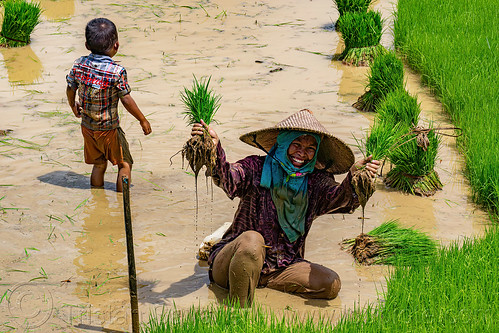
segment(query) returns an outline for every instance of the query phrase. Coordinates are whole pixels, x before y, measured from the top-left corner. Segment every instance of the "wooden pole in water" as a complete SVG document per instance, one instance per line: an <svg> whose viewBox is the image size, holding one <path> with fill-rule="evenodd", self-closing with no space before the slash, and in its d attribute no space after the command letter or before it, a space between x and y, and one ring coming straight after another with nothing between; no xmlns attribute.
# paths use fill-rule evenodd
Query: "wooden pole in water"
<svg viewBox="0 0 499 333"><path fill-rule="evenodd" d="M127 177L122 177L123 191L123 196L124 216L126 236L129 279L129 286L131 306L132 326L132 333L139 333L139 314L138 307L137 286L135 262L134 254L132 226L130 205L129 182Z"/></svg>

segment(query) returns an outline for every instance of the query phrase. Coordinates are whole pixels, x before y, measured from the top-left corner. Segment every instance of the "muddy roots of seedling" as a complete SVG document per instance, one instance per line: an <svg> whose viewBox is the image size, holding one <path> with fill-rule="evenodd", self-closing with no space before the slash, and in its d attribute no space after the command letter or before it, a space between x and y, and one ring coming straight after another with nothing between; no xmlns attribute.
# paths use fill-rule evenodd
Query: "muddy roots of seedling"
<svg viewBox="0 0 499 333"><path fill-rule="evenodd" d="M351 183L358 197L360 203L363 208L369 199L375 191L375 179L369 175L369 171L364 169L355 173L352 177Z"/></svg>
<svg viewBox="0 0 499 333"><path fill-rule="evenodd" d="M375 58L381 55L386 53L387 51L382 45L378 44L379 45L365 47L353 48L348 49L345 53L340 56L339 60L341 60L343 64L348 65L360 67L361 66L366 67L371 65Z"/></svg>
<svg viewBox="0 0 499 333"><path fill-rule="evenodd" d="M353 256L358 263L368 265L372 265L376 263L378 258L379 254L380 247L375 237L362 233L356 237L352 245L348 240L343 242L343 244L346 248L350 247L349 251Z"/></svg>
<svg viewBox="0 0 499 333"><path fill-rule="evenodd" d="M216 163L215 148L214 143L209 135L206 131L201 135L197 135L190 138L185 144L182 150L182 157L188 162L190 167L193 171L197 179L199 172L203 166L206 166L208 170L212 170Z"/></svg>
<svg viewBox="0 0 499 333"><path fill-rule="evenodd" d="M394 188L410 193L421 196L431 196L435 194L437 190L441 190L443 185L440 180L438 175L436 171L432 171L426 175L422 176L415 176L404 173L399 170L395 167L387 175L385 179L385 184L390 187Z"/></svg>

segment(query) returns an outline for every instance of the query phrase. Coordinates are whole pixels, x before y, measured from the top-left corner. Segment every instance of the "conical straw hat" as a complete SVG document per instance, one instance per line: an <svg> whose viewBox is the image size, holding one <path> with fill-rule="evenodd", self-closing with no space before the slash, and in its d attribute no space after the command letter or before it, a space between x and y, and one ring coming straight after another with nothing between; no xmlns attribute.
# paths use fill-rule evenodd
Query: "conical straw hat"
<svg viewBox="0 0 499 333"><path fill-rule="evenodd" d="M316 168L324 169L335 174L339 174L347 172L354 162L354 156L352 150L342 141L331 134L326 129L314 116L309 109L304 109L295 113L277 124L273 127L250 132L241 136L240 140L250 145L263 150L267 153L276 142L277 136L281 130L294 130L314 133L319 134L322 138L318 151Z"/></svg>

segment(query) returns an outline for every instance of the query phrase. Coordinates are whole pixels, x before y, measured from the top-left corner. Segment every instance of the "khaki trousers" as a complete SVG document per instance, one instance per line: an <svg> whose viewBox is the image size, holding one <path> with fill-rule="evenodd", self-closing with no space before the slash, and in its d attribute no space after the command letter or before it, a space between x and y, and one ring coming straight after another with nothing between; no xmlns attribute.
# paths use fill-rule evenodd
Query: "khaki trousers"
<svg viewBox="0 0 499 333"><path fill-rule="evenodd" d="M263 237L257 231L246 231L231 242L224 246L214 259L211 272L213 281L222 288L229 289L229 299L233 302L237 302L242 306L250 306L253 301L254 293L256 286L264 286L281 291L296 294L305 298L326 299L333 299L337 296L341 286L340 278L336 272L321 265L304 261L296 263L268 274L261 274L265 256L266 249Z"/></svg>

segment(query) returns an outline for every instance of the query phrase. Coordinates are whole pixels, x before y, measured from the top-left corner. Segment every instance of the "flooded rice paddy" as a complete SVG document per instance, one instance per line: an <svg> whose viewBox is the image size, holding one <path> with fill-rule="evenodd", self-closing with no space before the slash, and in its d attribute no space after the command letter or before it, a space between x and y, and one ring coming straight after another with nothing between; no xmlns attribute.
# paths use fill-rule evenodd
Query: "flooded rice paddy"
<svg viewBox="0 0 499 333"><path fill-rule="evenodd" d="M113 20L119 28L120 50L115 58L127 69L133 97L151 123L154 132L145 138L137 121L122 109L121 124L127 135L135 162L131 192L141 320L146 320L150 310L203 306L225 299L226 291L209 285L206 263L196 259L197 248L204 237L232 218L238 203L228 199L221 190L199 178L199 216L195 218L194 177L183 165L179 151L191 132L183 120L180 92L184 86L191 86L193 77L211 76L213 88L223 96L216 129L230 161L261 152L238 141L239 136L249 131L273 125L295 111L307 107L334 134L353 146L369 125L373 115L357 112L351 105L363 93L368 68L347 67L332 60L332 55L341 51L342 44L333 27L338 15L330 0L310 1L183 1L121 1L46 0L40 2L44 10L41 24L35 29L30 46L13 49L0 49L0 130L12 130L0 146L0 295L22 295L20 307L4 298L0 304L0 324L2 329L26 327L26 320L36 332L87 332L111 330L126 331L130 326L126 252L121 195L115 192L116 168L107 168L105 190L89 189L89 173L92 167L83 163L83 143L77 119L73 117L65 97L65 77L75 59L88 53L84 46L84 26L91 18L103 16ZM483 232L487 215L471 203L469 186L463 175L463 159L456 149L455 138L444 137L436 168L445 187L433 197L424 198L407 195L384 187L381 180L366 209L366 231L389 219L399 219L403 225L420 228L444 244ZM318 313L335 319L345 310L377 300L377 292L383 289L388 270L381 266L366 267L356 265L351 256L340 249L339 243L360 233L360 209L351 215L324 216L316 220L308 237L305 258L334 269L342 278L342 290L336 300L309 300L267 289L257 289L255 302L281 313ZM418 96L425 120L448 126L449 121L441 106L420 84L417 76L406 69L407 89ZM388 1L377 1L374 5L389 22L392 8ZM383 45L393 47L388 29L384 34ZM353 147L358 159L362 155Z"/></svg>

